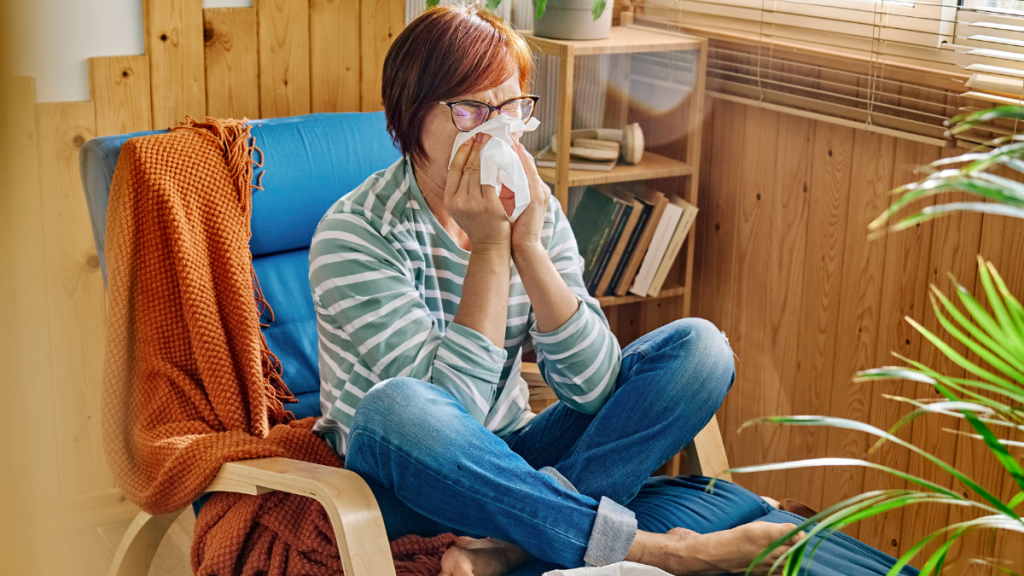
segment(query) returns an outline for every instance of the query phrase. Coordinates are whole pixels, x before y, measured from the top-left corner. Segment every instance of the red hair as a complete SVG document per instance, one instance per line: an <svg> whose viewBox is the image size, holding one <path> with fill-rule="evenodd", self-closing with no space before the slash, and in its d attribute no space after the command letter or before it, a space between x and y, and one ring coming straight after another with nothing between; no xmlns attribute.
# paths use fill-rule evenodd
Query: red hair
<svg viewBox="0 0 1024 576"><path fill-rule="evenodd" d="M397 37L387 53L383 66L382 96L387 128L398 148L415 162L425 158L421 135L426 115L438 102L496 87L518 72L520 88L525 92L529 83L532 65L532 54L523 37L500 18L479 5L439 6L427 11L410 23Z"/></svg>

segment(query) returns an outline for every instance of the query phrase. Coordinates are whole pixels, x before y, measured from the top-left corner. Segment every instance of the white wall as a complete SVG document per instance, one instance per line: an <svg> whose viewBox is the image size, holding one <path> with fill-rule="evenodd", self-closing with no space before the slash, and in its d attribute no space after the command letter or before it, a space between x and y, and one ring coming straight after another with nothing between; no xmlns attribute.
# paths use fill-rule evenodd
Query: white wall
<svg viewBox="0 0 1024 576"><path fill-rule="evenodd" d="M12 74L36 77L37 101L44 102L89 100L87 58L95 56L134 55L144 53L142 10L141 0L17 0L13 15L15 20L13 44L16 50L12 63ZM252 6L252 0L203 0L204 7L239 7Z"/></svg>

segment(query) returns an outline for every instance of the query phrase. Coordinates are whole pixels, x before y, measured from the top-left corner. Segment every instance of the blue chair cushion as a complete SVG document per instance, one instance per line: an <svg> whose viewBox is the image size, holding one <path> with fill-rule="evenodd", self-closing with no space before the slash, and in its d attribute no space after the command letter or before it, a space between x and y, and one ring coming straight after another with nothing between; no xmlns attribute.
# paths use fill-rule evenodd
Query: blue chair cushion
<svg viewBox="0 0 1024 576"><path fill-rule="evenodd" d="M254 258L253 265L265 298L271 308L261 315L261 322L269 325L262 330L269 347L282 362L284 380L294 394L319 391L318 356L316 321L308 280L308 247L296 250ZM270 310L274 313L271 321Z"/></svg>
<svg viewBox="0 0 1024 576"><path fill-rule="evenodd" d="M321 218L337 199L360 185L369 175L392 164L400 155L386 131L383 112L373 113L330 113L251 121L254 142L263 152L263 167L255 169L254 182L263 172L262 189L253 192L252 233L250 246L253 256L259 256L308 247L315 228ZM106 278L104 236L110 185L122 145L127 139L165 132L151 131L123 135L95 138L81 147L80 169L102 272Z"/></svg>

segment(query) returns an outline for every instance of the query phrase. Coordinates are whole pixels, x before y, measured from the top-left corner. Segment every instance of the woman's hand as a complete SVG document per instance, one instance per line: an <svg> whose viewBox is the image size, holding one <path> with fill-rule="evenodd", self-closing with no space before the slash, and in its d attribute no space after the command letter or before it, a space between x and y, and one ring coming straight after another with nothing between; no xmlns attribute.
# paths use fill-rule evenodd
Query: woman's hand
<svg viewBox="0 0 1024 576"><path fill-rule="evenodd" d="M549 187L540 177L533 158L526 150L524 146L516 139L515 148L524 168L529 182L530 194L530 203L512 226L512 251L541 246L540 237L551 195L551 191Z"/></svg>
<svg viewBox="0 0 1024 576"><path fill-rule="evenodd" d="M480 179L480 151L491 136L484 134L478 134L460 146L449 169L445 189L445 204L448 211L459 226L469 237L472 252L476 252L494 248L509 250L511 235L511 227L503 207L493 186L482 185Z"/></svg>

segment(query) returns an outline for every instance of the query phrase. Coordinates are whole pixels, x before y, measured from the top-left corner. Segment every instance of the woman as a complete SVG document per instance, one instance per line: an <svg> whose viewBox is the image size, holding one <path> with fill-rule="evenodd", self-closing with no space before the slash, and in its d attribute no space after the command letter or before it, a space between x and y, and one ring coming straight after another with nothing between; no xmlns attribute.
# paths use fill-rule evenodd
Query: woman
<svg viewBox="0 0 1024 576"><path fill-rule="evenodd" d="M530 204L513 224L506 218L514 203L511 192L480 185L480 152L486 136L471 137L448 163L457 133L471 130L499 112L528 121L536 99L526 96L532 57L523 39L493 14L477 7L439 7L417 18L396 39L385 60L382 93L388 128L404 157L337 202L320 222L310 249L310 282L318 317L322 417L316 429L375 491L390 536L452 532L465 535L443 558L443 575L504 575L533 557L561 566L603 565L624 560L653 565L674 574L742 573L758 552L793 528L793 524L749 521L766 513L763 501L753 504L753 515L721 503L741 490L726 483L713 495L703 493L704 482L671 479L673 494L715 510L713 521L687 517L681 506L678 527L656 531L639 529L635 507L651 473L694 438L715 413L734 380L732 353L724 336L706 320L682 319L648 334L621 351L595 299L587 294L581 276L581 259L568 221L522 145L515 146L530 181ZM521 351L535 349L541 371L561 401L536 416L528 408L528 387L520 376ZM763 573L775 556L758 567Z"/></svg>

